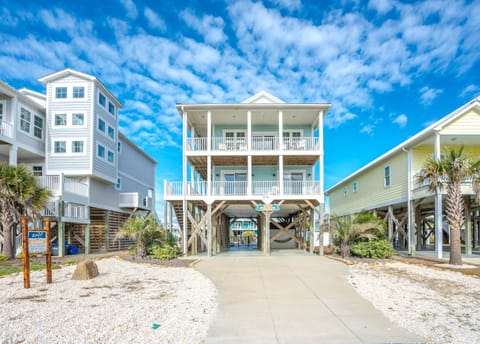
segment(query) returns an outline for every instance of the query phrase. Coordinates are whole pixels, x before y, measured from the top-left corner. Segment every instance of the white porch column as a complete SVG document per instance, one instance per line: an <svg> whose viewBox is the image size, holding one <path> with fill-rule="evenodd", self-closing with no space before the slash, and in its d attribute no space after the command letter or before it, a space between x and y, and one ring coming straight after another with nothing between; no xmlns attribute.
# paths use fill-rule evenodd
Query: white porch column
<svg viewBox="0 0 480 344"><path fill-rule="evenodd" d="M323 202L324 202L324 159L323 126L323 120L324 112L320 110L318 118L318 135L319 157L319 187ZM313 132L312 135L313 137Z"/></svg>
<svg viewBox="0 0 480 344"><path fill-rule="evenodd" d="M187 191L187 159L186 154L187 142L188 116L188 112L183 112L183 157L182 174L183 182L182 184L183 188L182 192L183 196L182 209L183 209L182 213L183 229L183 251L185 257L188 253L188 237L187 214L187 203L186 199Z"/></svg>
<svg viewBox="0 0 480 344"><path fill-rule="evenodd" d="M471 203L470 196L467 196L464 203L465 205L465 253L468 255L472 255L472 222L470 205Z"/></svg>
<svg viewBox="0 0 480 344"><path fill-rule="evenodd" d="M278 116L278 148L279 150L283 150L283 111L279 111Z"/></svg>
<svg viewBox="0 0 480 344"><path fill-rule="evenodd" d="M210 199L207 204L207 244L208 242L207 249L207 254L209 257L212 256L213 250L213 239L212 220L212 214L211 216L212 208L211 210L212 205L210 201Z"/></svg>
<svg viewBox="0 0 480 344"><path fill-rule="evenodd" d="M252 118L251 111L247 111L247 149L250 153L252 146L251 148L252 138Z"/></svg>
<svg viewBox="0 0 480 344"><path fill-rule="evenodd" d="M252 157L250 153L249 154L247 158L247 193L248 195L252 195Z"/></svg>
<svg viewBox="0 0 480 344"><path fill-rule="evenodd" d="M211 115L211 111L208 111L207 114L207 150L209 153L212 149L212 144L213 146L212 139L212 130Z"/></svg>
<svg viewBox="0 0 480 344"><path fill-rule="evenodd" d="M207 158L207 196L211 196L212 194L212 159L211 155L208 155Z"/></svg>
<svg viewBox="0 0 480 344"><path fill-rule="evenodd" d="M279 155L279 172L278 176L279 184L279 191L280 195L284 195L284 172L283 159L283 155Z"/></svg>
<svg viewBox="0 0 480 344"><path fill-rule="evenodd" d="M17 157L18 147L15 145L11 145L9 151L9 166L17 166Z"/></svg>
<svg viewBox="0 0 480 344"><path fill-rule="evenodd" d="M435 248L436 258L443 258L443 224L442 217L443 219L442 200L442 196L439 189L437 190L435 196ZM441 159L441 144L440 135L437 131L435 134L434 149L434 154L437 161Z"/></svg>

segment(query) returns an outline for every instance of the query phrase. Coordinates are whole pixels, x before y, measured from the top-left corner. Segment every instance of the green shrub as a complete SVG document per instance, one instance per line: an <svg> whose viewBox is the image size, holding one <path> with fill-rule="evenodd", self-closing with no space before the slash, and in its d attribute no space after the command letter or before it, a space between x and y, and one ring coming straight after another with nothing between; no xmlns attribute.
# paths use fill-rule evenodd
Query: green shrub
<svg viewBox="0 0 480 344"><path fill-rule="evenodd" d="M8 257L6 255L0 254L0 261L4 261L8 260Z"/></svg>
<svg viewBox="0 0 480 344"><path fill-rule="evenodd" d="M362 242L356 243L351 246L351 252L354 256L358 256L364 258L378 258L383 259L391 257L395 252L390 243L386 240L375 240L377 241Z"/></svg>
<svg viewBox="0 0 480 344"><path fill-rule="evenodd" d="M175 247L168 245L166 245L162 247L158 245L152 245L149 249L150 253L155 259L164 260L170 260L176 258L177 254L177 251Z"/></svg>

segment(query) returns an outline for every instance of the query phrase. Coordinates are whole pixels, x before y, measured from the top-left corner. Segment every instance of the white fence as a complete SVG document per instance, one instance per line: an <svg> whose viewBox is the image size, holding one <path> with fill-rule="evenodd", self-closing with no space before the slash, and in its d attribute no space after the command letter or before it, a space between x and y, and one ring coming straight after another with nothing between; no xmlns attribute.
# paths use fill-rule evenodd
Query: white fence
<svg viewBox="0 0 480 344"><path fill-rule="evenodd" d="M5 137L13 138L13 125L10 123L0 120L0 136L7 136Z"/></svg>

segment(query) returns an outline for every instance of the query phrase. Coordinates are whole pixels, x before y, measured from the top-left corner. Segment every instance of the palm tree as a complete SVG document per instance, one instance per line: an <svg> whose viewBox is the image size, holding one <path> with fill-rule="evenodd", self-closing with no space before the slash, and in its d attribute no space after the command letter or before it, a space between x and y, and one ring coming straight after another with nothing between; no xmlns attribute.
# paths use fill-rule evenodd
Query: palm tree
<svg viewBox="0 0 480 344"><path fill-rule="evenodd" d="M446 202L445 210L450 228L450 256L449 263L455 265L462 265L460 234L461 225L464 218L464 203L461 191L461 184L465 181L471 179L473 188L477 202L480 201L480 161L473 160L469 155L464 152L464 147L462 146L458 149L448 147L445 156L438 160L430 158L425 161L423 168L423 173L417 178L420 183L427 182L429 191L437 193L446 185L447 189ZM441 238L435 238L435 240L441 240Z"/></svg>
<svg viewBox="0 0 480 344"><path fill-rule="evenodd" d="M340 251L342 258L346 258L350 257L350 245L354 242L360 239L365 239L370 240L378 238L378 233L381 233L384 229L384 225L381 220L376 220L372 219L367 221L363 215L352 215L340 217L335 215L331 220L330 225L330 230L332 234L334 244L340 247Z"/></svg>
<svg viewBox="0 0 480 344"><path fill-rule="evenodd" d="M147 255L147 247L151 244L155 242L161 243L164 236L164 228L157 224L155 218L151 215L145 216L131 215L116 235L115 239L119 239L126 237L136 240L136 255L143 258Z"/></svg>
<svg viewBox="0 0 480 344"><path fill-rule="evenodd" d="M3 245L3 254L10 258L14 255L12 244L12 230L14 226L19 223L21 216L28 216L31 220L36 221L40 219L40 210L42 206L48 199L50 195L49 191L40 187L35 178L28 168L24 166L13 167L3 163L0 166L0 240Z"/></svg>

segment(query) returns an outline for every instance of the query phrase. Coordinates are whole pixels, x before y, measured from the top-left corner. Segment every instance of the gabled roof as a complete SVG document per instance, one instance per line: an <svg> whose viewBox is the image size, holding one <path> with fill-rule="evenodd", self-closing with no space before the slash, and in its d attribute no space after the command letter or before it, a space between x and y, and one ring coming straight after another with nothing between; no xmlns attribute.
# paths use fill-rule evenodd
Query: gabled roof
<svg viewBox="0 0 480 344"><path fill-rule="evenodd" d="M326 194L338 187L349 180L350 180L382 161L396 154L402 150L411 148L437 132L442 130L444 127L457 119L469 111L476 108L480 111L480 96L476 98L460 107L410 138L406 140L377 158L362 167L346 177L325 191Z"/></svg>
<svg viewBox="0 0 480 344"><path fill-rule="evenodd" d="M265 91L261 91L256 94L248 98L241 103L248 104L273 104L271 103L277 104L281 104L285 103L284 101L280 99Z"/></svg>
<svg viewBox="0 0 480 344"><path fill-rule="evenodd" d="M123 108L123 104L107 89L99 79L94 76L77 71L69 68L64 69L59 71L45 76L39 79L38 79L41 83L46 84L49 82L51 82L69 75L72 75L85 80L95 82L98 87L105 93L115 102L117 107Z"/></svg>

